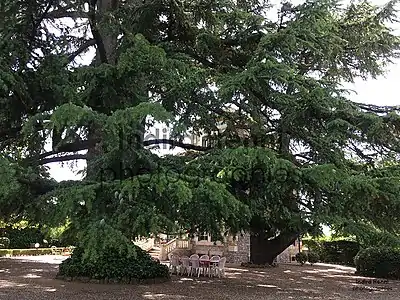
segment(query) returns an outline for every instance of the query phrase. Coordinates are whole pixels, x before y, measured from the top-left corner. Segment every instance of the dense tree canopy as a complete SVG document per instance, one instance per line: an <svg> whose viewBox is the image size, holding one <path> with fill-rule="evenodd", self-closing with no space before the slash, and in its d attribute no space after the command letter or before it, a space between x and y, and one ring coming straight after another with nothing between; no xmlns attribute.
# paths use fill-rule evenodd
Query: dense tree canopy
<svg viewBox="0 0 400 300"><path fill-rule="evenodd" d="M82 243L90 254L110 243L119 244L124 252L132 237L184 228L192 232L207 231L215 234L245 230L252 232L252 261L269 262L301 234L318 230L320 224L327 223L342 227L351 222L361 226L367 224L396 233L399 223L400 198L398 166L383 162L396 160L400 149L399 138L400 120L397 107L375 106L352 102L341 84L355 79L379 76L398 54L400 40L387 24L395 21L395 0L379 8L364 0L346 5L334 0L307 1L300 5L285 3L274 7L266 1L162 0L107 0L31 1L2 1L0 67L0 142L1 152L0 215L6 219L22 219L57 224L68 218L82 236ZM57 183L50 178L46 165L51 162L66 162L78 159L87 161L84 180ZM173 140L143 141L144 130L155 121L164 121L173 125ZM148 145L165 143L193 150L186 155L160 158L150 152ZM182 135L187 132L208 134L210 142L207 147L182 144ZM87 52L91 62L83 63L79 56ZM106 170L116 170L116 176L107 177Z"/></svg>

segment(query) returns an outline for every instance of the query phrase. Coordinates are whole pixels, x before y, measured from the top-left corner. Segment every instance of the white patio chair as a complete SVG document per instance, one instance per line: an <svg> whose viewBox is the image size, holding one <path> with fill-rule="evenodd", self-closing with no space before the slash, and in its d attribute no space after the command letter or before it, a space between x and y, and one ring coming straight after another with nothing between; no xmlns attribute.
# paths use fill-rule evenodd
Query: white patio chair
<svg viewBox="0 0 400 300"><path fill-rule="evenodd" d="M196 254L192 254L189 259L191 264L190 269L189 276L193 276L192 275L197 273L198 277L200 276L200 269L199 256Z"/></svg>
<svg viewBox="0 0 400 300"><path fill-rule="evenodd" d="M224 277L225 277L225 271L226 257L222 257L219 261L217 268L216 266L217 270L218 276L220 279L221 275Z"/></svg>
<svg viewBox="0 0 400 300"><path fill-rule="evenodd" d="M210 259L208 255L203 255L199 258L200 266L200 271L204 274L202 275L206 276L206 273L210 274L210 265L202 264L201 263L202 260L209 261Z"/></svg>
<svg viewBox="0 0 400 300"><path fill-rule="evenodd" d="M181 257L180 274L180 275L184 275L186 273L188 276L190 273L191 268L190 263L190 258L186 256L182 256L184 257Z"/></svg>
<svg viewBox="0 0 400 300"><path fill-rule="evenodd" d="M218 256L212 256L210 260L210 274L209 272L210 277L216 275L217 275L218 267L220 261L220 257Z"/></svg>
<svg viewBox="0 0 400 300"><path fill-rule="evenodd" d="M197 254L192 254L189 259L191 260L192 259L197 259L198 260L199 259L199 255Z"/></svg>
<svg viewBox="0 0 400 300"><path fill-rule="evenodd" d="M175 273L173 272L175 271L178 275L180 270L179 256L175 255L171 255L170 258L170 262L169 269L171 274Z"/></svg>

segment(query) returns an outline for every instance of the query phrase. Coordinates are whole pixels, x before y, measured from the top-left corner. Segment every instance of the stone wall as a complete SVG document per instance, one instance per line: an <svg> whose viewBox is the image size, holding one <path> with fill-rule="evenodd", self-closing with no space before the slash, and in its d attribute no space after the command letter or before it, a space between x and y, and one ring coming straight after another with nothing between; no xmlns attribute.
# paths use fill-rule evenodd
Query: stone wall
<svg viewBox="0 0 400 300"><path fill-rule="evenodd" d="M276 261L278 263L290 263L291 260L289 251L287 250L289 249L287 249L282 252L282 253L277 256Z"/></svg>
<svg viewBox="0 0 400 300"><path fill-rule="evenodd" d="M250 258L250 234L248 233L244 233L243 235L239 235L237 239L237 251L226 251L227 262L229 263L238 264L245 263L249 262Z"/></svg>
<svg viewBox="0 0 400 300"><path fill-rule="evenodd" d="M190 257L190 256L192 253L193 252L189 249L173 249L175 250L171 251L172 254L182 257L182 256L186 256Z"/></svg>
<svg viewBox="0 0 400 300"><path fill-rule="evenodd" d="M192 247L192 253L194 254L203 255L207 255L211 256L216 255L223 256L225 251L224 250L224 245L202 245L196 244L196 245Z"/></svg>

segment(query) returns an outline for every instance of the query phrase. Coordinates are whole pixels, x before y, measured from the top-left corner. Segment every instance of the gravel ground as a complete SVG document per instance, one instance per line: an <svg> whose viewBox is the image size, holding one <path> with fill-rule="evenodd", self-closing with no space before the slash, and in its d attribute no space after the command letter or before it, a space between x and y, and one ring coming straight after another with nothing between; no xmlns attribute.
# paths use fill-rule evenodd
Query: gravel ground
<svg viewBox="0 0 400 300"><path fill-rule="evenodd" d="M38 257L8 258L0 258L0 300L45 300L49 299L60 300L98 300L175 299L198 299L207 300L228 299L232 300L263 299L277 300L284 299L328 299L332 300L353 299L382 299L389 300L400 299L400 281L392 281L382 284L357 284L356 279L366 279L353 276L354 269L338 266L318 264L313 266L281 265L276 268L264 269L226 268L226 278L186 278L174 277L172 282L154 285L107 285L67 282L60 281L54 279L58 268L58 264L65 258L57 256L42 256Z"/></svg>

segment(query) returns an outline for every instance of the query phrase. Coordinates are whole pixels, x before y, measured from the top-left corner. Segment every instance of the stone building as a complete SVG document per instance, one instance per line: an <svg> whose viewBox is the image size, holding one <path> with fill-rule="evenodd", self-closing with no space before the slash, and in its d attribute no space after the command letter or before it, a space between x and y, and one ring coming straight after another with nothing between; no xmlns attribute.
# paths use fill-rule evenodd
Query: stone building
<svg viewBox="0 0 400 300"><path fill-rule="evenodd" d="M211 236L206 234L201 236L196 236L191 239L187 237L180 237L167 239L161 242L155 241L153 246L149 248L158 250L152 250L152 255L161 260L167 260L170 253L189 256L192 254L204 255L205 254L210 256L214 255L225 256L228 263L237 264L250 262L250 234L245 233L234 237L229 235L223 242L219 241L212 241ZM281 253L276 259L276 263L290 263L295 262L295 256L302 248L301 242L296 241Z"/></svg>

